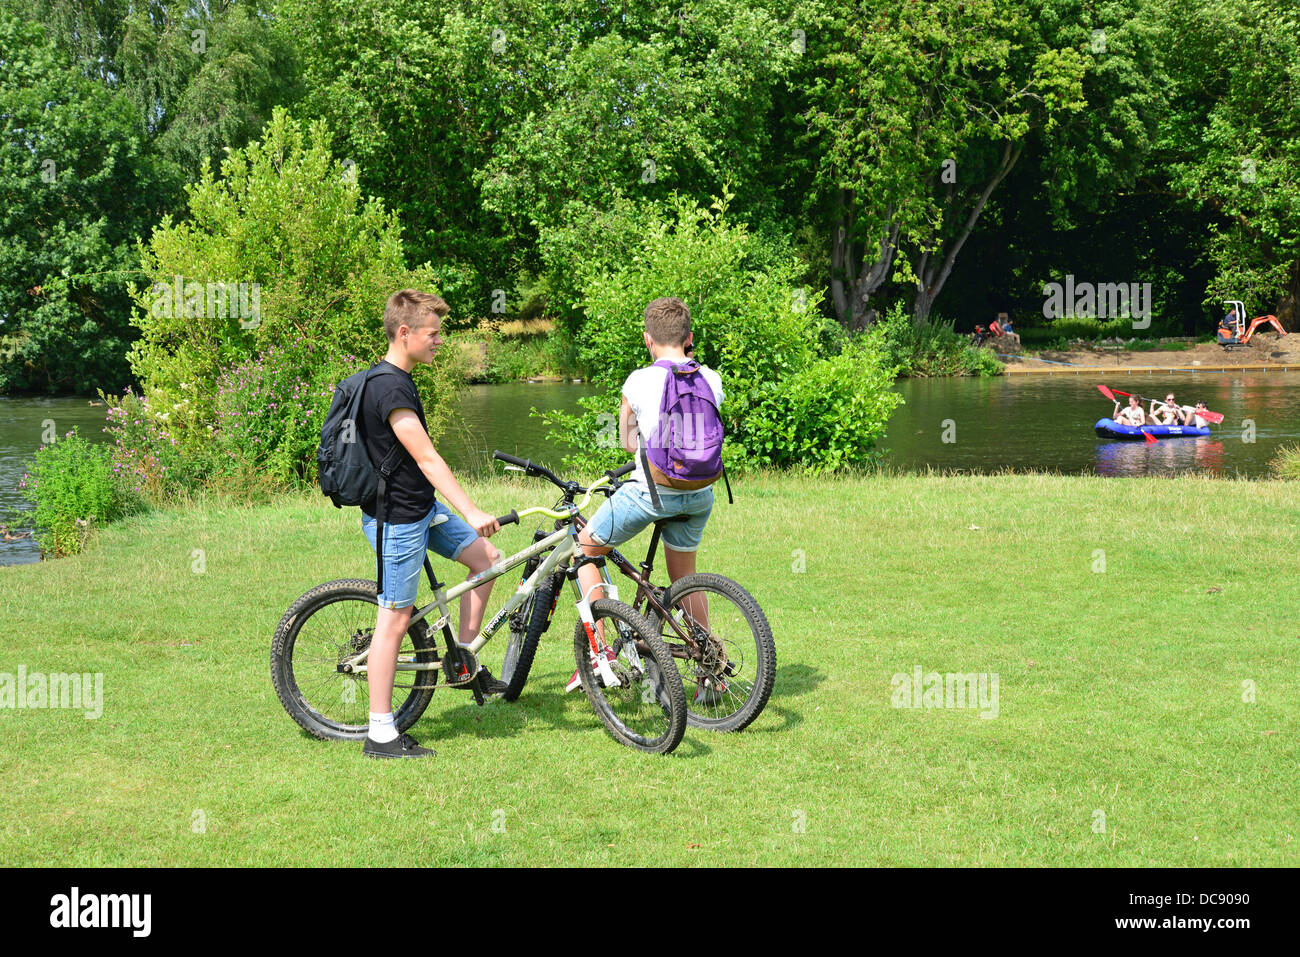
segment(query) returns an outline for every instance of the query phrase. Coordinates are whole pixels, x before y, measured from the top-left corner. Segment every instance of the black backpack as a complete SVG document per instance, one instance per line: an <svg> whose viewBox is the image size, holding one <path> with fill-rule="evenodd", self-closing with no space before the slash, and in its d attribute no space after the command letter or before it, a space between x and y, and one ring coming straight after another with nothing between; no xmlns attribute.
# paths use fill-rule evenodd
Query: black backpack
<svg viewBox="0 0 1300 957"><path fill-rule="evenodd" d="M382 552L387 480L406 454L405 448L398 441L377 468L369 456L361 429L362 400L367 382L379 375L396 374L396 370L377 364L345 378L336 388L322 428L317 456L319 481L322 491L339 508L375 502L377 568L378 591L383 589L383 559Z"/></svg>

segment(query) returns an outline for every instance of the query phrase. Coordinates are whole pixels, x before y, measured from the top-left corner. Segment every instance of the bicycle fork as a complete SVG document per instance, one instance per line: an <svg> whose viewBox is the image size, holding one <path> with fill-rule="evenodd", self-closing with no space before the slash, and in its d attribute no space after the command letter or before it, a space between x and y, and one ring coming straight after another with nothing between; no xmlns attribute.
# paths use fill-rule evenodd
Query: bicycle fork
<svg viewBox="0 0 1300 957"><path fill-rule="evenodd" d="M608 575L602 575L603 581L592 586L587 593L582 593L578 580L577 569L583 564L590 562L601 565L603 570L603 559L583 558L578 559L570 569L568 575L578 595L576 606L581 624L587 637L592 670L606 688L622 685L623 681L612 671L611 662L615 657L612 647L602 636L601 632L597 629L590 602L590 591L603 587L611 599L618 600L617 587L608 582ZM639 655L633 643L627 643L624 647L629 653L630 662L639 670L644 671Z"/></svg>

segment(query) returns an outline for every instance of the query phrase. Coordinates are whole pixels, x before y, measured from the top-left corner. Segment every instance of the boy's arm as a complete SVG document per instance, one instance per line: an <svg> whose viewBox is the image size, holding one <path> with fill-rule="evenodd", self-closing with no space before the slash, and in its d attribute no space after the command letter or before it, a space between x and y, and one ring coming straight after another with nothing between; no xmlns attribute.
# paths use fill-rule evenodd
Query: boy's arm
<svg viewBox="0 0 1300 957"><path fill-rule="evenodd" d="M477 508L460 486L441 457L433 447L428 435L414 411L410 409L396 409L389 416L389 423L394 433L430 483L465 519L481 536L489 537L501 528L493 516Z"/></svg>
<svg viewBox="0 0 1300 957"><path fill-rule="evenodd" d="M625 395L621 398L620 419L620 435L623 448L634 457L638 451L638 435L639 425L635 413L631 410L630 405Z"/></svg>

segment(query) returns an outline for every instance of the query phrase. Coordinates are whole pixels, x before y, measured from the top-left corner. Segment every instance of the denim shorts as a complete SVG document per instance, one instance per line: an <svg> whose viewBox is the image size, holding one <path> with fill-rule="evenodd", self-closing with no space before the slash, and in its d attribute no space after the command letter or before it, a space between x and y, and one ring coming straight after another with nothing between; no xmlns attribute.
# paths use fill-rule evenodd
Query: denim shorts
<svg viewBox="0 0 1300 957"><path fill-rule="evenodd" d="M661 539L666 547L678 552L694 552L698 549L713 503L713 487L683 493L659 490L663 509L655 511L648 490L638 483L624 485L599 507L585 528L592 541L602 546L618 546L629 540L655 521L684 514L689 516L688 520L665 523Z"/></svg>
<svg viewBox="0 0 1300 957"><path fill-rule="evenodd" d="M378 604L384 608L399 609L415 605L426 550L455 561L465 548L478 538L478 533L438 500L424 518L409 524L384 523L384 543L383 590L378 597ZM362 512L362 528L374 552L376 544L376 520ZM430 523L440 514L449 516L446 522L430 527Z"/></svg>

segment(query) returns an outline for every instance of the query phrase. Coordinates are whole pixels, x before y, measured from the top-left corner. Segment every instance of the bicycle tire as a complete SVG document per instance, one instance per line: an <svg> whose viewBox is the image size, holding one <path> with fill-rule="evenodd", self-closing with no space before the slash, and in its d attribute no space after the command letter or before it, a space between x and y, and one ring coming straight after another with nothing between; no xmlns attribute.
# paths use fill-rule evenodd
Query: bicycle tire
<svg viewBox="0 0 1300 957"><path fill-rule="evenodd" d="M369 730L369 686L365 674L351 675L337 672L337 663L367 647L377 618L377 584L372 580L346 579L318 585L294 601L281 619L272 641L270 658L272 683L280 702L296 723L315 737L326 740L362 740ZM394 723L400 733L414 725L429 705L437 680L437 670L396 672L393 696ZM399 658L428 664L439 660L437 647L424 619L409 627L399 647Z"/></svg>
<svg viewBox="0 0 1300 957"><path fill-rule="evenodd" d="M670 753L680 743L686 727L686 700L678 671L665 644L651 629L646 619L628 605L611 599L599 599L591 602L593 618L605 621L605 638L616 656L610 667L621 680L621 685L606 688L593 671L587 634L581 619L575 628L575 656L582 687L607 732L620 743L639 751L662 754ZM649 658L636 648L639 643L649 649Z"/></svg>
<svg viewBox="0 0 1300 957"><path fill-rule="evenodd" d="M555 574L542 581L533 593L521 606L518 613L522 630L515 630L514 616L501 671L501 680L508 684L501 696L508 702L516 701L524 688L530 672L542 634L548 629L555 607L558 590L563 586L564 574Z"/></svg>
<svg viewBox="0 0 1300 957"><path fill-rule="evenodd" d="M662 637L677 664L686 695L689 726L717 732L739 732L757 718L768 701L774 685L776 665L775 641L762 609L748 591L731 579L712 573L696 573L679 578L664 591L660 601L686 629L688 621L681 601L687 595L703 593L710 596L707 632L691 619L689 630L702 647L699 654L691 655L677 633L663 622L653 607L647 607L647 617L653 631ZM718 647L726 651L725 667L719 666ZM713 685L720 680L723 691Z"/></svg>

